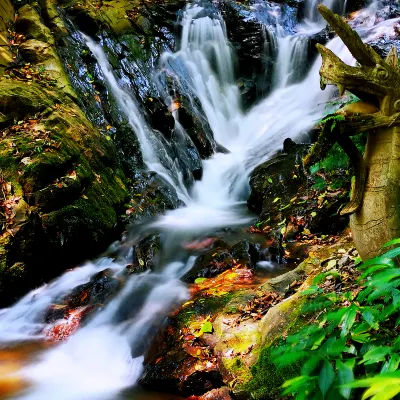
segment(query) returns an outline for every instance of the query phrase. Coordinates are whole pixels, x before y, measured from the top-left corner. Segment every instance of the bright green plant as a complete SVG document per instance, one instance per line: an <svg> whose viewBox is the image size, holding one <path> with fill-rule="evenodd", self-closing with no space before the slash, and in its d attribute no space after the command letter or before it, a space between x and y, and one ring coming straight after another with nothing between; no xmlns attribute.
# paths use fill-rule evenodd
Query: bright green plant
<svg viewBox="0 0 400 400"><path fill-rule="evenodd" d="M313 322L300 331L290 335L273 351L273 358L279 368L291 365L299 365L299 376L283 383L283 395L291 395L298 400L307 399L363 399L384 400L394 398L400 391L400 338L397 334L400 330L400 271L395 260L400 254L400 245L379 257L366 261L357 268L360 275L355 284L341 290L326 292L324 284L326 278L340 282L341 274L335 269L319 275L314 280L313 285L302 294L310 297L303 313L317 316ZM387 247L400 244L400 239L387 243ZM367 388L363 395L361 388Z"/></svg>

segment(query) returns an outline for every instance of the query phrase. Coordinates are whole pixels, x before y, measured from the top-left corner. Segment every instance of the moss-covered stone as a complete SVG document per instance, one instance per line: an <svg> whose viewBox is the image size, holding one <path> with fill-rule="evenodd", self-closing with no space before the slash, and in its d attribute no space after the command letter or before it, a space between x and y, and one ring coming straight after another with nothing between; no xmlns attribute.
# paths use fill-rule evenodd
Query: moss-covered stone
<svg viewBox="0 0 400 400"><path fill-rule="evenodd" d="M108 243L110 234L116 233L120 214L129 196L124 176L119 166L115 148L106 136L102 136L65 92L58 89L48 89L35 82L29 84L4 79L0 84L0 112L4 115L2 137L0 144L0 184L7 188L5 199L0 199L0 205L12 204L12 213L5 218L1 247L3 256L0 274L0 299L2 303L11 301L29 287L56 275L65 267L96 253ZM15 265L23 265L23 270L18 281Z"/></svg>
<svg viewBox="0 0 400 400"><path fill-rule="evenodd" d="M54 42L54 38L49 28L43 24L39 15L36 10L28 4L18 9L18 17L16 21L16 29L20 32L26 36L26 39L33 39L47 43L53 46Z"/></svg>

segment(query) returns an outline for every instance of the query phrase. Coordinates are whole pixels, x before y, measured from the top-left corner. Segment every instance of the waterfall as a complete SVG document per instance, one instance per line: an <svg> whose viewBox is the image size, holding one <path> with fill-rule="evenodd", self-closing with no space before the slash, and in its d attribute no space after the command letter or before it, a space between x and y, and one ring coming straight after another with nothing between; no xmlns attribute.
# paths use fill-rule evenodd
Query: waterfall
<svg viewBox="0 0 400 400"><path fill-rule="evenodd" d="M196 95L200 100L215 138L217 142L226 144L238 134L238 126L242 113L240 105L239 92L234 83L233 60L233 54L226 37L225 26L220 14L212 15L210 10L195 4L188 6L182 20L182 37L180 50L175 54L165 52L161 59L161 66L168 71L173 72L170 76L179 76L181 86L183 81ZM186 67L185 74L180 73L181 65ZM205 11L211 14L204 16Z"/></svg>
<svg viewBox="0 0 400 400"><path fill-rule="evenodd" d="M305 5L305 17L306 23L317 24L322 27L326 24L317 9L318 4L322 4L334 11L341 14L344 14L346 10L347 0L306 0Z"/></svg>
<svg viewBox="0 0 400 400"><path fill-rule="evenodd" d="M86 38L89 47L99 63L110 88L139 139L145 163L172 184L187 205L158 218L152 225L164 229L167 242L163 263L157 271L143 273L126 278L125 288L85 326L63 343L48 350L20 372L33 386L19 398L27 400L49 400L116 399L120 391L135 384L141 375L145 339L149 337L166 314L188 298L188 290L179 279L193 267L194 258L180 253L179 246L184 237L222 227L249 222L243 206L246 195L248 176L253 169L278 151L285 137L298 138L313 126L326 112L325 108L332 94L332 89L320 92L319 79L320 58L313 64L304 80L293 84L291 74L302 62L300 44L296 51L282 50L279 55L284 71L277 81L275 90L246 113L241 109L239 93L235 81L232 52L221 15L211 7L206 8L197 4L189 4L186 8L181 22L183 27L181 44L177 53L165 53L160 60L161 66L179 87L189 87L199 101L217 141L229 150L228 154L219 153L203 163L203 177L188 193L182 184L173 160L167 164L174 166L169 169L164 166L156 150L158 143L139 110L134 97L120 88L103 51L101 46ZM110 268L115 278L122 279L125 268L132 257L131 252L121 253L117 259L103 258L70 271L54 281L28 294L11 308L0 311L0 343L13 343L24 340L43 339L43 328L52 326L43 322L43 315L48 308L78 285L87 282L94 273ZM389 20L370 28L363 28L362 37L366 40L375 40L390 24ZM351 63L352 57L339 39L335 38L328 45L344 62ZM283 41L278 41L278 46L284 46ZM287 40L288 47L295 44Z"/></svg>
<svg viewBox="0 0 400 400"><path fill-rule="evenodd" d="M131 127L136 134L139 141L144 162L150 171L154 171L166 181L175 189L178 196L184 203L188 198L188 194L182 179L182 174L176 162L170 158L166 150L162 151L162 147L153 132L144 119L133 96L120 87L114 74L111 66L108 61L105 53L100 44L96 43L89 37L82 33L87 45L97 60L110 89L122 112L126 116ZM169 170L162 164L167 164ZM161 151L157 152L161 146Z"/></svg>

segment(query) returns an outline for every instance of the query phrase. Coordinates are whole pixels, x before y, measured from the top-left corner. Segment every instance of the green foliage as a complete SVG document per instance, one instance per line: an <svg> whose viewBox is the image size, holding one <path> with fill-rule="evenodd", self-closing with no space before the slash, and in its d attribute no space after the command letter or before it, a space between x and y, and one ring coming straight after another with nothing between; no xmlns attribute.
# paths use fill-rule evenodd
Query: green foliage
<svg viewBox="0 0 400 400"><path fill-rule="evenodd" d="M328 180L330 189L335 190L348 186L351 177L351 173L349 173L350 165L350 161L347 155L339 145L335 143L330 150L324 159L310 167L310 171L315 177L315 181L313 188L319 191L322 191L326 189L328 185ZM367 135L362 133L351 138L361 153L364 153ZM333 118L332 116L327 119Z"/></svg>
<svg viewBox="0 0 400 400"><path fill-rule="evenodd" d="M332 278L332 270L319 275L315 278L312 286L302 294L311 297L303 309L304 314L312 313L319 316L313 322L294 334L288 336L283 344L274 349L272 357L279 369L300 363L301 367L300 375L283 383L283 395L291 395L296 399L348 399L357 398L379 400L391 399L400 393L400 339L397 334L400 329L400 270L394 261L400 254L400 246L392 249L380 256L365 262L356 268L361 274L356 283L344 289L326 293L324 283L327 277ZM400 238L387 243L386 247L400 244ZM335 281L340 281L340 273L336 272ZM362 388L368 388L362 396Z"/></svg>
<svg viewBox="0 0 400 400"><path fill-rule="evenodd" d="M347 155L340 146L336 143L329 152L327 156L322 160L318 163L314 165L310 168L311 173L314 174L322 170L328 173L338 169L349 169L349 159ZM355 144L360 152L364 153L367 135L362 133L352 137L352 139Z"/></svg>

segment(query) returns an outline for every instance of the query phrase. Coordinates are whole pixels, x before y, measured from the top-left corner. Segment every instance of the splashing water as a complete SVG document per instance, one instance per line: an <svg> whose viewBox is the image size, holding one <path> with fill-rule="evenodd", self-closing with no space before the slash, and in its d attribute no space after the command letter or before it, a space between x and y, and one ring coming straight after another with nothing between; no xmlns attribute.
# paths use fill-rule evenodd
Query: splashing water
<svg viewBox="0 0 400 400"><path fill-rule="evenodd" d="M168 312L188 298L187 287L178 279L193 267L194 258L178 259L177 242L190 231L198 233L223 226L236 225L248 221L239 204L245 199L249 172L280 149L284 137L298 138L324 115L326 104L332 94L331 90L320 92L319 77L320 60L316 61L302 82L290 85L290 75L297 66L288 63L274 92L246 113L241 109L238 89L235 85L231 49L227 39L223 20L216 10L189 3L182 19L183 30L180 50L175 54L167 53L162 56L161 65L180 84L189 86L199 100L217 141L229 150L229 154L216 154L204 163L203 179L196 183L189 194L179 181L179 170L169 170L163 166L155 151L151 131L141 115L134 99L119 87L101 47L87 38L88 44L99 63L110 87L138 137L146 164L170 182L185 200L186 206L168 213L154 224L168 231L170 253L160 271L135 275L129 278L120 293L84 327L62 344L47 351L40 358L21 372L34 385L19 397L26 400L48 400L56 398L63 400L116 399L119 391L135 384L141 374L145 341ZM44 326L43 315L53 302L86 281L95 273L111 267L115 277L120 278L132 254L115 260L104 258L68 272L53 282L27 295L11 308L0 311L0 342L14 342L26 339L41 339ZM363 28L362 35L365 40L374 40L390 27L393 21L386 21L371 28ZM333 39L328 46L347 63L352 63L352 57L339 39ZM289 59L290 51L278 55L284 63L284 54Z"/></svg>

